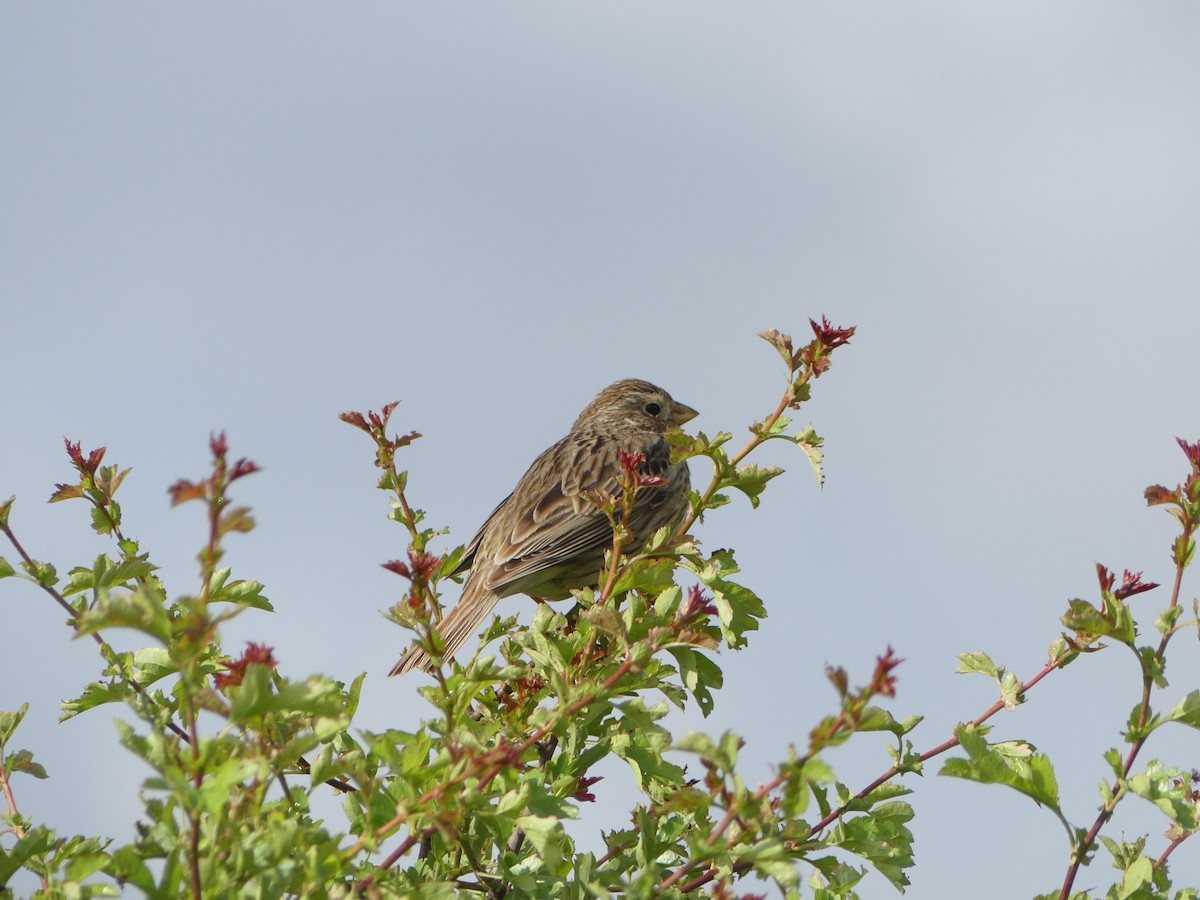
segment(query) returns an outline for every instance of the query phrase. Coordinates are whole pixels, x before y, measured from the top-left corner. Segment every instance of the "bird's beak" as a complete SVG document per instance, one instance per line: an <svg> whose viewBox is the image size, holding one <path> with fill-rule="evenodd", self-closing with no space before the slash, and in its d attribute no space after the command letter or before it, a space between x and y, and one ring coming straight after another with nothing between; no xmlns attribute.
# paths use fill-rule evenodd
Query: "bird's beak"
<svg viewBox="0 0 1200 900"><path fill-rule="evenodd" d="M673 402L673 413L671 419L671 424L675 427L681 426L697 416L698 412L685 404L678 402Z"/></svg>

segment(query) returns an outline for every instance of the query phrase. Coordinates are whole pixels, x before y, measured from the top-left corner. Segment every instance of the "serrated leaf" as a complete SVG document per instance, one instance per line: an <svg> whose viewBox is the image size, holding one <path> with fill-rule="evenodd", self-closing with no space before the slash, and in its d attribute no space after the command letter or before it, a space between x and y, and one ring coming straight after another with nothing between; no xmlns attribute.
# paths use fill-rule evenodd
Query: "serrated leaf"
<svg viewBox="0 0 1200 900"><path fill-rule="evenodd" d="M668 647L668 652L675 658L681 682L696 701L703 715L707 717L713 708L714 700L711 692L723 687L723 673L720 667L705 654L689 647Z"/></svg>
<svg viewBox="0 0 1200 900"><path fill-rule="evenodd" d="M1121 884L1115 887L1115 897L1119 900L1130 900L1147 896L1143 891L1148 885L1152 884L1154 868L1152 862L1149 858L1142 856L1125 869Z"/></svg>
<svg viewBox="0 0 1200 900"><path fill-rule="evenodd" d="M516 824L524 831L540 857L545 868L550 873L554 873L558 868L564 856L565 834L560 820L556 818L527 815L516 818Z"/></svg>
<svg viewBox="0 0 1200 900"><path fill-rule="evenodd" d="M985 784L998 784L1008 786L1032 798L1036 802L1049 808L1061 817L1057 782L1051 762L1046 756L1036 753L1031 746L1022 742L1007 742L989 745L976 726L959 725L954 732L968 758L952 758L945 763L938 774L961 778Z"/></svg>
<svg viewBox="0 0 1200 900"><path fill-rule="evenodd" d="M998 668L988 655L981 651L958 653L959 664L955 674L967 674L976 673L985 675L998 682L1000 677Z"/></svg>
<svg viewBox="0 0 1200 900"><path fill-rule="evenodd" d="M887 731L898 737L902 737L906 734L920 721L920 717L916 717L916 722L907 719L904 723L896 721L891 713L880 707L869 705L863 710L860 718L855 728L856 732L864 732Z"/></svg>
<svg viewBox="0 0 1200 900"><path fill-rule="evenodd" d="M1175 721L1193 728L1200 729L1200 690L1193 690L1184 696L1173 709L1162 717L1162 721Z"/></svg>
<svg viewBox="0 0 1200 900"><path fill-rule="evenodd" d="M55 483L55 490L50 497L47 502L52 503L83 497L83 492L81 486L77 484L73 484Z"/></svg>
<svg viewBox="0 0 1200 900"><path fill-rule="evenodd" d="M75 700L64 700L61 704L61 713L59 721L63 722L88 710L104 704L123 701L133 693L133 689L122 680L110 683L94 682L86 685L82 694Z"/></svg>
<svg viewBox="0 0 1200 900"><path fill-rule="evenodd" d="M1105 604L1110 608L1102 611L1086 601L1079 599L1071 599L1067 613L1061 617L1062 624L1069 629L1083 635L1110 637L1132 646L1136 637L1136 628L1127 606L1119 601Z"/></svg>
<svg viewBox="0 0 1200 900"><path fill-rule="evenodd" d="M826 838L827 845L840 847L865 859L900 891L910 883L905 871L913 866L912 848L913 838L906 825L913 817L912 808L906 803L891 801L879 805L860 815L842 818Z"/></svg>
<svg viewBox="0 0 1200 900"><path fill-rule="evenodd" d="M13 734L27 713L29 707L29 703L24 703L17 711L0 711L0 746L2 746L10 740Z"/></svg>
<svg viewBox="0 0 1200 900"><path fill-rule="evenodd" d="M767 614L761 600L748 588L727 580L725 576L738 573L738 568L730 552L721 549L701 563L685 559L682 565L695 573L697 577L712 593L723 637L730 647L736 649L746 645L745 633L759 629L759 623Z"/></svg>
<svg viewBox="0 0 1200 900"><path fill-rule="evenodd" d="M1158 760L1149 763L1145 772L1127 779L1127 784L1131 792L1153 803L1173 821L1186 831L1194 831L1199 826L1196 803L1191 796L1190 773L1182 773L1172 768L1165 768Z"/></svg>
<svg viewBox="0 0 1200 900"><path fill-rule="evenodd" d="M263 586L260 582L241 580L228 581L232 570L225 568L214 573L209 590L209 601L231 603L266 611L273 611L273 607L266 597L262 596Z"/></svg>
<svg viewBox="0 0 1200 900"><path fill-rule="evenodd" d="M768 482L782 474L785 470L776 466L760 466L752 464L747 464L738 467L728 486L738 489L746 495L754 508L758 507L760 502L759 498Z"/></svg>
<svg viewBox="0 0 1200 900"><path fill-rule="evenodd" d="M758 336L772 345L786 364L790 373L794 369L792 337L773 328L757 333Z"/></svg>
<svg viewBox="0 0 1200 900"><path fill-rule="evenodd" d="M31 751L25 750L19 750L6 756L3 762L6 773L11 774L20 772L42 780L48 778L46 771L40 764L35 762Z"/></svg>
<svg viewBox="0 0 1200 900"><path fill-rule="evenodd" d="M171 621L164 605L164 599L159 590L144 583L132 592L111 593L106 590L99 590L96 602L80 614L76 621L77 636L97 633L105 629L117 627L129 627L154 637L165 645L170 645L172 636Z"/></svg>
<svg viewBox="0 0 1200 900"><path fill-rule="evenodd" d="M822 449L823 439L818 436L811 424L806 426L804 430L797 434L792 439L808 459L820 486L824 486L825 480L823 465L824 453Z"/></svg>

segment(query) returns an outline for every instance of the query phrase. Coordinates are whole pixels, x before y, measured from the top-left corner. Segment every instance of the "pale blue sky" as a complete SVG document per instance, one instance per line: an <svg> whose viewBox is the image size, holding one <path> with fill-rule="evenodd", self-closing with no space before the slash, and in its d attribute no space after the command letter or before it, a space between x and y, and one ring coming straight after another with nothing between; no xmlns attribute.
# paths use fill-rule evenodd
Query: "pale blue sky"
<svg viewBox="0 0 1200 900"><path fill-rule="evenodd" d="M174 593L193 590L200 511L167 509L167 484L203 473L212 429L265 470L238 485L237 500L254 505L261 527L229 545L235 574L264 581L278 614L242 618L229 641L268 640L289 675L318 671L346 680L368 671L360 727L411 726L424 712L416 681L384 678L406 638L378 617L400 585L377 564L401 554L403 532L386 521L367 442L335 416L401 398L396 427L426 434L406 454L413 499L462 541L599 388L620 377L646 377L702 411L696 429L735 431L772 408L780 386L777 357L753 335L767 326L804 336L809 315L860 327L805 413L827 439L828 486L818 491L800 455L775 447L764 459L790 468L754 513L737 501L698 532L709 547L733 546L771 616L746 652L721 656L728 682L705 729L744 733L749 776L763 777L833 704L824 664L845 664L860 681L889 642L904 659L894 714L928 716L914 742L929 748L994 701L986 681L953 676L957 651L983 649L1025 678L1039 669L1069 596L1095 597L1094 560L1168 582L1171 520L1142 506L1142 488L1183 475L1174 435L1200 439L1196 352L1200 271L1200 7L1183 3L533 4L450 5L269 3L180 6L114 2L88 5L10 3L0 11L0 262L6 407L0 495L19 494L12 523L31 551L66 570L102 551L81 505L45 505L53 482L69 478L61 437L109 446L110 459L135 469L123 492L128 528L155 554ZM61 612L27 585L1 584L0 709L33 704L21 736L53 777L17 785L23 812L42 822L127 837L143 770L118 745L106 710L57 726L57 705L100 669L94 647L69 640ZM909 897L1013 898L1058 888L1068 857L1061 825L1015 793L932 777L915 782L917 862ZM1133 659L1112 649L1044 681L1023 709L996 721L996 737L1029 739L1055 760L1069 817L1090 825L1109 748L1138 695ZM582 842L623 821L629 779L613 768L592 818L572 828ZM842 778L858 787L888 765L882 746L866 739L830 756ZM1200 679L1193 640L1176 644L1167 704ZM1193 766L1200 737L1179 730L1143 754ZM1113 833L1162 829L1134 800ZM1174 857L1180 883L1200 884L1193 847ZM1076 886L1109 883L1104 852ZM1139 611L1166 604L1166 589L1137 599ZM892 893L875 878L865 896Z"/></svg>

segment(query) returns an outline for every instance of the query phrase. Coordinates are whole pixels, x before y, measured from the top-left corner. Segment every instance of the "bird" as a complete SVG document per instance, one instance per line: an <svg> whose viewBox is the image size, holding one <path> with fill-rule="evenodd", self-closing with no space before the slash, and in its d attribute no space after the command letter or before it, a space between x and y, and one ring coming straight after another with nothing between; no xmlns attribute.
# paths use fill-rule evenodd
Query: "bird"
<svg viewBox="0 0 1200 900"><path fill-rule="evenodd" d="M451 659L501 598L521 593L540 599L565 599L573 589L597 585L605 554L614 545L612 523L594 501L596 490L620 498L623 479L622 454L640 454L637 473L655 479L654 485L638 489L627 524L635 541L645 541L663 526L679 524L689 508L690 475L686 461L672 462L665 434L696 417L697 410L672 398L665 390L641 379L624 379L605 387L581 412L567 434L536 458L511 492L488 517L468 545L455 575L469 570L460 599L436 626L445 645L444 659ZM431 657L414 643L389 672L390 677L416 670L434 671Z"/></svg>

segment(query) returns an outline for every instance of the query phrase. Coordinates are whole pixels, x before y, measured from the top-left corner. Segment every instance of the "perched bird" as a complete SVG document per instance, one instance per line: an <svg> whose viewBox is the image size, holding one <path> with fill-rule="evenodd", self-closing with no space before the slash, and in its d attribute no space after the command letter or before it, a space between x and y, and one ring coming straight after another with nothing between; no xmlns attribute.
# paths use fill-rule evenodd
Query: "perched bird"
<svg viewBox="0 0 1200 900"><path fill-rule="evenodd" d="M445 659L452 657L502 597L520 593L549 600L568 597L571 589L595 584L607 550L613 546L613 530L607 517L587 496L597 489L619 497L622 474L621 452L642 455L640 474L662 478L662 484L638 490L628 524L635 540L644 541L661 527L680 522L688 508L689 472L685 461L672 465L665 433L692 419L697 411L675 400L663 389L642 380L626 379L606 387L579 415L568 434L537 457L510 495L497 506L468 545L458 572L470 569L460 600L439 623L439 632L446 645ZM388 673L397 676L416 668L432 671L431 657L414 644Z"/></svg>

